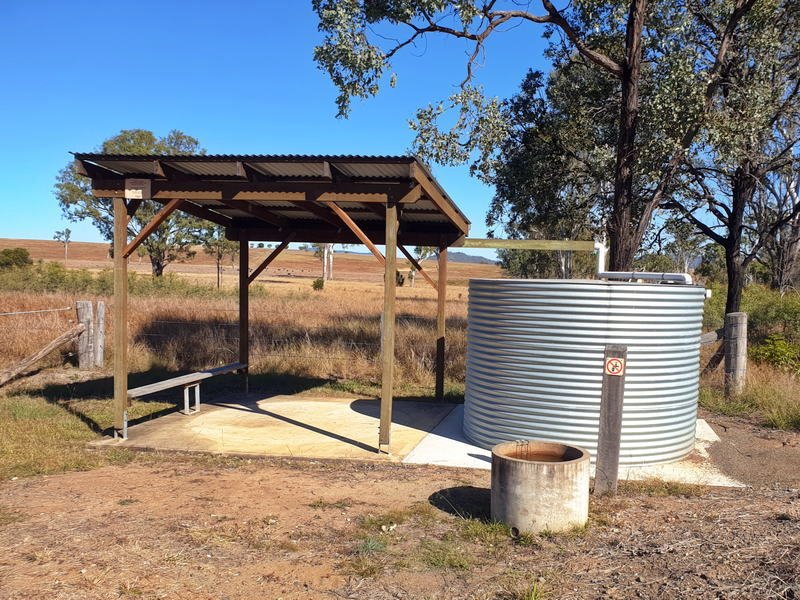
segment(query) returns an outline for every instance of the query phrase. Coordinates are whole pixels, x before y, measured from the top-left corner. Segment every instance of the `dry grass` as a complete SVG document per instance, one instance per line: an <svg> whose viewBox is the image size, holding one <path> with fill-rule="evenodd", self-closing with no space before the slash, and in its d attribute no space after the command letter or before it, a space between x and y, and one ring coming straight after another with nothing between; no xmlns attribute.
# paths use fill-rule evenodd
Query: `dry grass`
<svg viewBox="0 0 800 600"><path fill-rule="evenodd" d="M375 391L379 378L381 286L366 283L333 281L322 292L315 292L303 282L276 282L267 285L267 294L251 299L251 373L279 374L293 378L306 378L363 384L367 389L353 391ZM130 299L129 340L130 370L134 373L158 369L173 372L203 368L236 361L238 342L236 298L216 298L134 297ZM413 393L432 387L435 356L435 292L426 286L398 289L398 326L396 335L397 379L399 390ZM0 347L0 369L35 351L69 327L75 313L71 312L4 317ZM453 382L463 381L465 340L466 293L464 288L452 287L447 309L448 331L448 353L447 378ZM73 306L78 298L64 294L37 295L15 292L0 293L0 305L22 310ZM55 353L41 364L49 366L58 366L74 359L69 350ZM111 314L107 318L107 349L112 335Z"/></svg>
<svg viewBox="0 0 800 600"><path fill-rule="evenodd" d="M765 365L749 361L745 391L740 397L730 400L725 400L722 369L717 369L714 373L704 376L701 389L700 404L708 410L729 416L750 417L770 427L787 430L800 430L800 381L796 374L784 372Z"/></svg>

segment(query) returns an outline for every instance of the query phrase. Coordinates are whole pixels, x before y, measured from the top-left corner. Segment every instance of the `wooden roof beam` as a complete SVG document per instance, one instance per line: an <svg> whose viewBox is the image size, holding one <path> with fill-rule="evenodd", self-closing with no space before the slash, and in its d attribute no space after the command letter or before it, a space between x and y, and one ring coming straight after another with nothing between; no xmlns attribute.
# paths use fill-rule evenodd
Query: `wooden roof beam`
<svg viewBox="0 0 800 600"><path fill-rule="evenodd" d="M439 209L443 213L448 217L455 226L465 234L469 233L469 225L464 218L444 196L419 165L412 163L410 169L413 178L421 185L424 192Z"/></svg>
<svg viewBox="0 0 800 600"><path fill-rule="evenodd" d="M213 211L203 206L195 204L185 199L180 208L181 211L201 219L216 223L225 227L232 227L234 223L230 217ZM155 198L154 201L164 204L168 204L169 203Z"/></svg>
<svg viewBox="0 0 800 600"><path fill-rule="evenodd" d="M248 285L253 283L256 279L277 257L289 244L295 238L295 233L291 232L284 241L280 243L248 277Z"/></svg>
<svg viewBox="0 0 800 600"><path fill-rule="evenodd" d="M123 255L126 259L133 253L140 244L146 240L148 236L164 222L184 201L181 199L173 199L165 206L141 229L139 233L127 246L124 251Z"/></svg>
<svg viewBox="0 0 800 600"><path fill-rule="evenodd" d="M385 259L383 255L369 238L347 214L338 205L332 202L328 205L334 213L339 217L356 236L375 256L381 265L385 265Z"/></svg>
<svg viewBox="0 0 800 600"><path fill-rule="evenodd" d="M230 208L246 212L255 218L282 229L286 227L289 223L287 219L264 208L259 205L255 205L247 201L238 201L226 199L221 199L220 202Z"/></svg>
<svg viewBox="0 0 800 600"><path fill-rule="evenodd" d="M402 244L398 244L399 249L414 267L426 280L433 288L433 289L437 289L437 285L420 264L408 251Z"/></svg>

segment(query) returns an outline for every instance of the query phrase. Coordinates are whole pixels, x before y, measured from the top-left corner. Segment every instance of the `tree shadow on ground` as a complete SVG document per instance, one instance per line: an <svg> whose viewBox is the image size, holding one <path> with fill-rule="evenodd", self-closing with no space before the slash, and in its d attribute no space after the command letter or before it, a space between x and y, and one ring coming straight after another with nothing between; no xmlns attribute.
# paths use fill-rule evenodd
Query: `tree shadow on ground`
<svg viewBox="0 0 800 600"><path fill-rule="evenodd" d="M440 490L430 495L428 499L429 503L440 510L459 517L477 519L488 523L491 519L490 512L490 489L471 486L457 486Z"/></svg>

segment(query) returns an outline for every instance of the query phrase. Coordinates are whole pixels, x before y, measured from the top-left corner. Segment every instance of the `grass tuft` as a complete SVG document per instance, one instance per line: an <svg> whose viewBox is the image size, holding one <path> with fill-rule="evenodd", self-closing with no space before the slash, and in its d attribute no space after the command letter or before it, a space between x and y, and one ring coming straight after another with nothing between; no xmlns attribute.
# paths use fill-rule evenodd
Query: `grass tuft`
<svg viewBox="0 0 800 600"><path fill-rule="evenodd" d="M348 497L333 501L329 501L322 499L318 499L308 504L310 508L325 510L328 509L336 509L343 510L349 508L353 505L354 501Z"/></svg>
<svg viewBox="0 0 800 600"><path fill-rule="evenodd" d="M355 550L355 554L359 556L367 556L386 551L387 544L385 539L369 536L362 539Z"/></svg>
<svg viewBox="0 0 800 600"><path fill-rule="evenodd" d="M698 497L707 493L707 486L689 484L685 483L668 481L656 478L648 478L640 481L623 481L619 482L619 491L624 494L639 495L645 495L653 497Z"/></svg>
<svg viewBox="0 0 800 600"><path fill-rule="evenodd" d="M423 563L430 567L438 569L467 570L472 566L473 562L472 558L452 539L447 538L438 541L432 540L424 540L420 546L420 557Z"/></svg>
<svg viewBox="0 0 800 600"><path fill-rule="evenodd" d="M510 538L510 528L503 523L491 521L483 521L479 519L469 518L460 520L459 525L461 536L466 540L494 546L499 544Z"/></svg>

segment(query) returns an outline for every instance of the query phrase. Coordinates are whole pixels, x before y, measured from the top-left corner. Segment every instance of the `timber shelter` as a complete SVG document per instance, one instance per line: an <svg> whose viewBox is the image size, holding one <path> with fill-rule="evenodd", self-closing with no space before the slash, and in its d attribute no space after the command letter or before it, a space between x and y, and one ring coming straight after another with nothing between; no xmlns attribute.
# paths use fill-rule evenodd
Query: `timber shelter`
<svg viewBox="0 0 800 600"><path fill-rule="evenodd" d="M246 388L249 365L249 285L291 242L364 244L384 267L384 292L381 344L382 391L380 400L379 451L389 451L393 399L396 263L398 249L437 292L436 377L436 399L443 400L444 387L447 248L463 240L469 233L470 222L416 156L201 155L128 155L76 153L75 160L77 171L91 180L92 195L110 200L114 208L114 303L113 310L114 436L126 438L131 391L128 387L127 327L128 315L127 269L129 256L176 209L225 227L227 239L239 241L239 338L238 363L227 366L243 375ZM164 207L133 237L127 224L143 200L159 202ZM433 246L439 250L436 280L419 265L407 246ZM277 242L277 246L252 270L249 264L250 242ZM385 255L376 245L385 245Z"/></svg>

